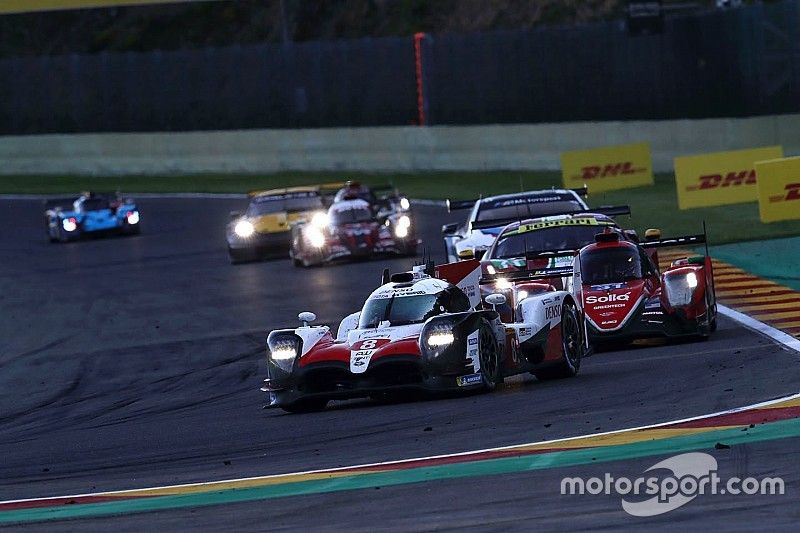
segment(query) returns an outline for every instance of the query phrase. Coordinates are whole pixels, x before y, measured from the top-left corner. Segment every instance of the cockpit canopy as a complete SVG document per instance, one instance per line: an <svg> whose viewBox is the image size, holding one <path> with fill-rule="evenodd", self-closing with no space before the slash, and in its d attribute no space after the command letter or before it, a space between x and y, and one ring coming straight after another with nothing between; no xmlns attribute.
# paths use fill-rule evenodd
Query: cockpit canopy
<svg viewBox="0 0 800 533"><path fill-rule="evenodd" d="M424 293L424 291L410 291L410 295L405 295L400 292L393 292L389 294L373 294L366 302L361 312L359 322L359 328L363 329L376 328L382 322L388 321L391 326L397 326L421 323L438 314L469 311L471 307L468 297L457 287L450 286L436 293Z"/></svg>
<svg viewBox="0 0 800 533"><path fill-rule="evenodd" d="M643 265L642 255L637 246L627 245L604 247L591 247L581 252L580 257L582 281L588 285L601 285L642 279L650 270L649 262Z"/></svg>
<svg viewBox="0 0 800 533"><path fill-rule="evenodd" d="M334 203L329 210L328 217L330 224L335 226L352 223L370 222L374 220L374 215L368 203L362 200L349 200L337 203Z"/></svg>

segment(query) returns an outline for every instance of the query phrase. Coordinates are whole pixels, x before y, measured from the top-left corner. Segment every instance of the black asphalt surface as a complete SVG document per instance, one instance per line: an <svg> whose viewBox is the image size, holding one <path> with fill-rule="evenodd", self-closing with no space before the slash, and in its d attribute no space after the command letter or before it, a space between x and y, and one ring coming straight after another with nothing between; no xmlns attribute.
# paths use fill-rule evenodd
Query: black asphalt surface
<svg viewBox="0 0 800 533"><path fill-rule="evenodd" d="M142 235L52 245L45 240L40 201L0 200L0 433L0 500L71 494L273 474L464 451L626 428L708 413L798 392L800 357L725 318L711 341L628 349L587 358L578 379L541 383L532 378L507 384L492 394L383 405L364 401L338 402L321 414L295 415L263 409L264 341L267 330L295 324L298 311L311 310L328 324L359 308L365 296L377 285L384 265L396 271L409 267L410 259L379 260L304 270L293 267L287 259L230 266L225 249L224 228L230 210L242 208L242 200L198 199L142 199ZM650 527L712 527L727 530L773 525L788 528L799 519L798 443L795 439L714 451L721 468L785 477L788 496L701 499L660 517L639 520L625 514L613 497L568 497L559 495L559 480L565 475L591 475L604 465L412 485L221 506L28 526L48 530L305 529L534 529ZM422 236L442 260L439 227L454 218L439 207L416 208ZM612 462L611 471L636 476L660 458Z"/></svg>

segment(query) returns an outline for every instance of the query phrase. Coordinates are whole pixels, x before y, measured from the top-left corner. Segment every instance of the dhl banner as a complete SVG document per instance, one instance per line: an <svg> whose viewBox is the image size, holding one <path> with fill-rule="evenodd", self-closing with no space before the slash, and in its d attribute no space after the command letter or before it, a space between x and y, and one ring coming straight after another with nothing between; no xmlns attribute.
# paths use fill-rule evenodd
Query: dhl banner
<svg viewBox="0 0 800 533"><path fill-rule="evenodd" d="M756 169L759 181L757 186L760 216L761 221L766 223L783 220L800 219L800 157L786 158L756 162Z"/></svg>
<svg viewBox="0 0 800 533"><path fill-rule="evenodd" d="M591 193L636 187L653 184L653 174L650 148L647 143L622 145L565 152L561 154L561 160L563 183L566 188L577 188L586 185Z"/></svg>
<svg viewBox="0 0 800 533"><path fill-rule="evenodd" d="M751 149L720 152L692 156L676 157L674 162L678 203L680 210L700 207L704 207L756 201L758 197L755 163L757 161L784 157L781 145Z"/></svg>
<svg viewBox="0 0 800 533"><path fill-rule="evenodd" d="M185 2L200 1L205 0L0 0L0 14L32 12L37 11L69 10L74 9L97 8L151 4L159 4Z"/></svg>

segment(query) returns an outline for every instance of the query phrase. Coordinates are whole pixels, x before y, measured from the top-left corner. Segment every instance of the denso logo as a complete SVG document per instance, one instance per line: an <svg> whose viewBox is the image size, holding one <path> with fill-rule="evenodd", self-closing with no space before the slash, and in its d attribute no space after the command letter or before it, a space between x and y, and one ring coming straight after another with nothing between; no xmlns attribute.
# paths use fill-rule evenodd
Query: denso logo
<svg viewBox="0 0 800 533"><path fill-rule="evenodd" d="M686 189L688 191L714 189L722 187L732 187L746 185L751 185L756 183L756 173L754 169L729 172L724 176L721 174L713 174L698 176L699 184L687 186Z"/></svg>
<svg viewBox="0 0 800 533"><path fill-rule="evenodd" d="M782 195L770 196L769 201L772 203L784 201L800 200L800 183L793 183L785 185L785 193Z"/></svg>
<svg viewBox="0 0 800 533"><path fill-rule="evenodd" d="M616 294L612 293L606 296L595 296L591 295L586 297L586 303L588 304L603 303L619 301L629 301L631 292L630 291L623 294Z"/></svg>
<svg viewBox="0 0 800 533"><path fill-rule="evenodd" d="M580 179L589 180L598 178L613 177L621 175L628 175L646 171L646 168L634 168L632 162L628 161L598 166L600 165L586 166L581 168L581 174Z"/></svg>

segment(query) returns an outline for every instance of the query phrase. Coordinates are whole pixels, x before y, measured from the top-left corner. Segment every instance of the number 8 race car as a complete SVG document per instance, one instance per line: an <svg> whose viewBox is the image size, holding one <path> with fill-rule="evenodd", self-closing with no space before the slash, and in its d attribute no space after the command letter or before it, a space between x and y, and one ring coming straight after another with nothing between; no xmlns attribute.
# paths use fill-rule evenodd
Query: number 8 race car
<svg viewBox="0 0 800 533"><path fill-rule="evenodd" d="M308 326L317 317L312 313L300 313L301 327L271 331L267 339L267 361L268 377L262 390L269 393L269 406L295 412L322 410L330 400L363 397L377 397L394 391L480 389L491 390L507 376L530 371L541 379L575 376L587 349L584 316L568 292L554 290L531 296L520 303L513 322L503 323L496 309L482 308L478 286L480 262L471 261L437 267L433 273L431 267L417 266L410 272L384 276L384 283L369 296L361 310L343 318L335 338L328 326ZM505 296L495 293L487 298L488 305L495 307L505 304Z"/></svg>

